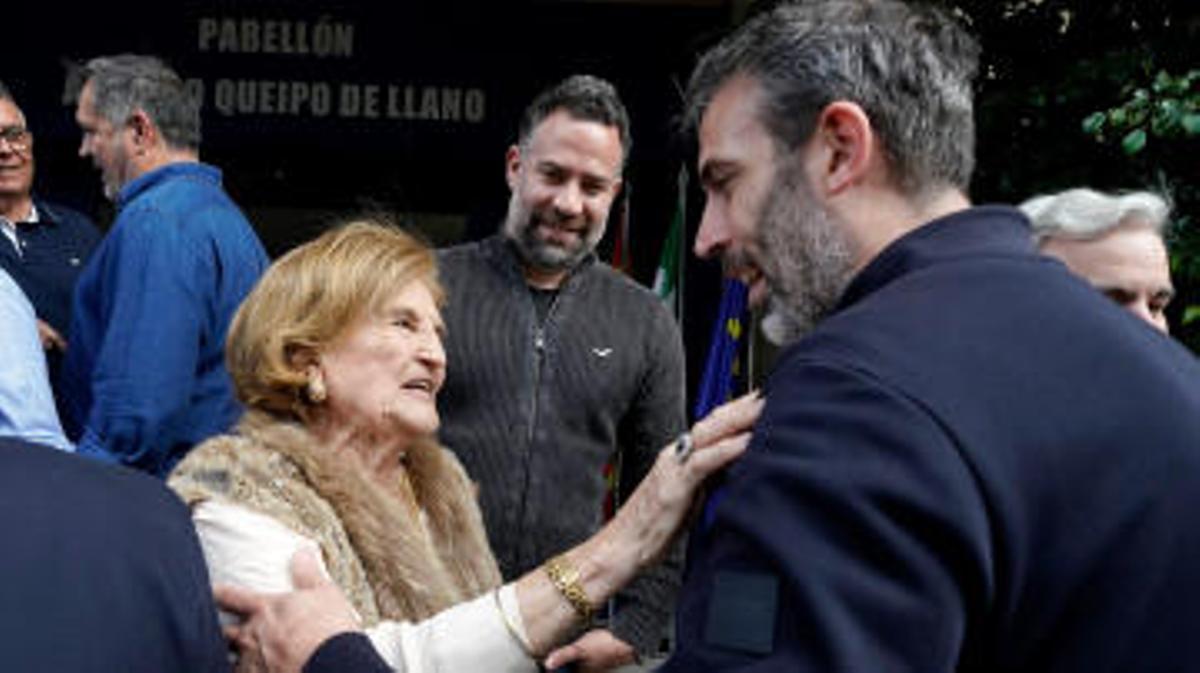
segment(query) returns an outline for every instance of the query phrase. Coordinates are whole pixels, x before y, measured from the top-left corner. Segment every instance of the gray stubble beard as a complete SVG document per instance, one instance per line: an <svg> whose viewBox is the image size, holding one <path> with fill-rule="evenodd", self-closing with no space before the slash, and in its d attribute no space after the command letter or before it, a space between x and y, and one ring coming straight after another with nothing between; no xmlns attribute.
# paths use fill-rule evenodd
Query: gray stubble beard
<svg viewBox="0 0 1200 673"><path fill-rule="evenodd" d="M775 345L787 345L805 336L834 309L854 275L853 258L848 238L828 211L816 202L812 190L805 181L799 165L794 162L782 164L760 212L757 229L760 263L769 287L768 311L761 324L764 336Z"/></svg>

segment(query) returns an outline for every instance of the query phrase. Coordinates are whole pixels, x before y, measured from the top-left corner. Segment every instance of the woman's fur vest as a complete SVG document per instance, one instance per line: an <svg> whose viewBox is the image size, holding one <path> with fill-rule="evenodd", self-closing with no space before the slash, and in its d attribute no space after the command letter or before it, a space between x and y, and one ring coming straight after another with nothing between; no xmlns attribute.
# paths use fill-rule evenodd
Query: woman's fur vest
<svg viewBox="0 0 1200 673"><path fill-rule="evenodd" d="M218 499L259 511L320 544L327 570L369 626L382 619L418 621L500 585L501 578L488 545L473 485L452 453L430 440L411 447L405 459L407 478L400 477L394 485L380 484L355 458L319 445L314 436L298 423L277 420L261 412L250 411L231 434L210 439L193 450L174 470L168 483L191 506L208 499Z"/></svg>

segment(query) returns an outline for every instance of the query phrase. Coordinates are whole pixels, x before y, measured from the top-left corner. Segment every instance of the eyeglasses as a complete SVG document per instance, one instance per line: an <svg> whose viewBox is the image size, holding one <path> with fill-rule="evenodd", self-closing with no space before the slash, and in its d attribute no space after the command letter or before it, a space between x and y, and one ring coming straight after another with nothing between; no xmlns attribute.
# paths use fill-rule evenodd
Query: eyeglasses
<svg viewBox="0 0 1200 673"><path fill-rule="evenodd" d="M22 126L9 126L0 128L0 139L8 144L10 151L17 153L23 153L29 150L32 136L28 129Z"/></svg>

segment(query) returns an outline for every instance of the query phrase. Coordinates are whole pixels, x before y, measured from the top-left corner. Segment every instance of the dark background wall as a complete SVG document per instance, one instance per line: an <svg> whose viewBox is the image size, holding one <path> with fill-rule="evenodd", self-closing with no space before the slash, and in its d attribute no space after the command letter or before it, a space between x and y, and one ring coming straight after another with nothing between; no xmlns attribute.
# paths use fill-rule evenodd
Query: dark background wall
<svg viewBox="0 0 1200 673"><path fill-rule="evenodd" d="M89 166L75 158L79 135L70 115L70 64L100 54L131 52L159 54L203 91L204 159L224 169L229 189L255 218L266 243L275 254L307 236L304 212L325 213L370 207L422 216L435 214L434 226L460 216L472 234L492 229L504 206L503 152L512 139L519 111L540 88L573 72L590 72L613 80L625 97L634 121L635 150L630 162L636 240L655 239L669 216L674 175L682 156L672 144L672 121L679 108L679 83L690 65L692 40L725 24L728 11L720 7L566 2L231 2L190 0L182 3L134 2L72 6L56 2L25 7L34 30L16 35L2 74L22 103L37 134L38 188L89 207L101 206L96 178ZM652 255L641 244L634 249L639 272Z"/></svg>
<svg viewBox="0 0 1200 673"><path fill-rule="evenodd" d="M36 137L37 191L94 214L103 227L112 219L111 206L102 198L97 171L77 156L80 134L73 120L76 65L94 56L126 52L160 55L196 87L203 99L202 159L223 169L227 189L248 214L273 257L316 234L333 219L365 210L390 213L440 245L491 234L508 205L502 157L514 139L519 113L539 89L571 73L586 72L610 79L620 90L632 117L634 145L626 173L633 277L649 285L676 202L676 177L683 161L691 161L676 129L682 88L696 52L729 24L730 10L725 2L389 2L303 0L70 3L24 3L7 29L0 73L26 112ZM695 373L700 365L716 300L711 294L689 313L687 338ZM718 271L709 264L688 270L699 290L718 287ZM606 259L612 244L611 234L601 245Z"/></svg>

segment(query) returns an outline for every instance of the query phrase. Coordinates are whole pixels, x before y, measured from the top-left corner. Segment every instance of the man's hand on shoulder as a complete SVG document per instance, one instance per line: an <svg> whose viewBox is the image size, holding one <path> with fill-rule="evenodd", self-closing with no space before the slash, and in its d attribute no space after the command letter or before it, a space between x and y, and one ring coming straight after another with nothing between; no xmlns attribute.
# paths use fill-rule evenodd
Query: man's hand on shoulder
<svg viewBox="0 0 1200 673"><path fill-rule="evenodd" d="M575 663L577 673L598 673L636 662L637 656L633 647L619 639L606 629L594 629L586 633L572 643L559 648L550 653L545 661L545 667L550 671L571 663Z"/></svg>
<svg viewBox="0 0 1200 673"><path fill-rule="evenodd" d="M240 658L261 661L271 673L299 673L320 645L337 634L361 629L357 614L336 586L322 571L314 550L302 549L293 556L291 567L294 592L270 595L230 586L216 586L215 595L218 606L242 617L244 621L238 625L225 627L226 637L236 645Z"/></svg>

